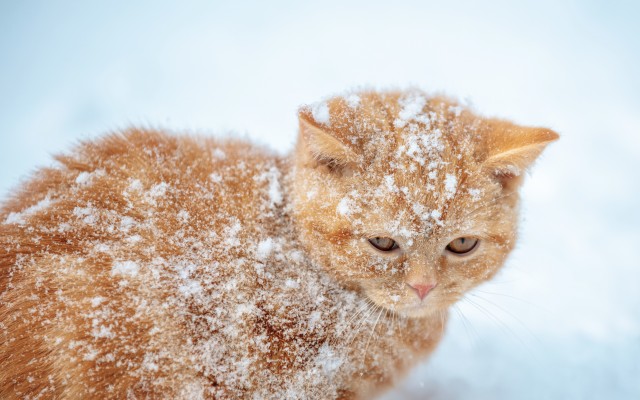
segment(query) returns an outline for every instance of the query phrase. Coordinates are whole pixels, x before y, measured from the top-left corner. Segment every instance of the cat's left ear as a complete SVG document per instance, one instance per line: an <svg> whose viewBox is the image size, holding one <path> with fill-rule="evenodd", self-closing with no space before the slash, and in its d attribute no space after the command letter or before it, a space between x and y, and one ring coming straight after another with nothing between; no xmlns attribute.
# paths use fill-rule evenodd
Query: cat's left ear
<svg viewBox="0 0 640 400"><path fill-rule="evenodd" d="M317 122L308 108L304 107L299 110L299 123L300 131L299 144L307 154L311 156L312 160L321 165L327 166L330 170L339 169L355 164L358 158L354 150L341 139L339 133L333 132L324 125Z"/></svg>
<svg viewBox="0 0 640 400"><path fill-rule="evenodd" d="M525 171L531 166L548 144L558 139L559 135L550 129L533 127L522 127L507 122L494 120L489 122L488 131L485 140L485 159L483 165L483 169L498 178L505 188L513 188L521 182Z"/></svg>

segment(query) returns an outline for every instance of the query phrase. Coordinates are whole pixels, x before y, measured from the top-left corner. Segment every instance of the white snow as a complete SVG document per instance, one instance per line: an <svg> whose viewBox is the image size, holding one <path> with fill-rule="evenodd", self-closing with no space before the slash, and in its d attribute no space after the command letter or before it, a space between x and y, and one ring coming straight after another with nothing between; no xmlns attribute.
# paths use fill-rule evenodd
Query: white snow
<svg viewBox="0 0 640 400"><path fill-rule="evenodd" d="M132 179L127 189L129 190L127 191L138 192L139 192L143 190L143 186L141 181L138 179Z"/></svg>
<svg viewBox="0 0 640 400"><path fill-rule="evenodd" d="M397 193L399 190L396 184L395 183L395 179L393 175L385 175L384 180L384 182L386 189L389 193Z"/></svg>
<svg viewBox="0 0 640 400"><path fill-rule="evenodd" d="M299 287L299 283L296 281L292 279L287 279L285 282L285 286L288 288L295 289Z"/></svg>
<svg viewBox="0 0 640 400"><path fill-rule="evenodd" d="M325 343L319 350L318 354L314 362L321 366L322 370L326 375L335 371L342 365L344 361L339 354L327 344Z"/></svg>
<svg viewBox="0 0 640 400"><path fill-rule="evenodd" d="M318 193L317 189L315 188L312 189L306 192L306 196L308 200L312 200Z"/></svg>
<svg viewBox="0 0 640 400"><path fill-rule="evenodd" d="M120 226L120 230L123 232L128 232L131 228L135 226L136 222L135 221L132 217L126 216L121 218Z"/></svg>
<svg viewBox="0 0 640 400"><path fill-rule="evenodd" d="M473 201L477 201L480 199L482 192L480 189L472 188L468 189L468 191L472 198Z"/></svg>
<svg viewBox="0 0 640 400"><path fill-rule="evenodd" d="M189 212L185 210L180 210L177 215L179 222L180 222L183 224L184 224L188 223L190 216Z"/></svg>
<svg viewBox="0 0 640 400"><path fill-rule="evenodd" d="M278 178L279 174L277 169L273 168L270 172L269 181L269 188L268 193L271 200L274 205L281 204L283 199L280 184Z"/></svg>
<svg viewBox="0 0 640 400"><path fill-rule="evenodd" d="M412 211L419 217L423 220L425 221L429 218L430 214L429 212L424 205L423 205L419 203L416 202L412 203Z"/></svg>
<svg viewBox="0 0 640 400"><path fill-rule="evenodd" d="M95 338L113 338L116 336L110 328L103 325L98 325L100 326L95 326L92 330L92 336Z"/></svg>
<svg viewBox="0 0 640 400"><path fill-rule="evenodd" d="M126 237L125 241L128 243L134 244L139 242L143 240L142 236L136 234L134 235L133 235Z"/></svg>
<svg viewBox="0 0 640 400"><path fill-rule="evenodd" d="M210 180L215 183L219 183L222 182L222 176L219 174L214 172L209 175Z"/></svg>
<svg viewBox="0 0 640 400"><path fill-rule="evenodd" d="M274 242L272 238L268 238L258 243L256 254L259 260L263 260L267 258L272 252L274 249Z"/></svg>
<svg viewBox="0 0 640 400"><path fill-rule="evenodd" d="M98 355L99 354L97 350L93 348L89 347L83 358L84 361L93 361Z"/></svg>
<svg viewBox="0 0 640 400"><path fill-rule="evenodd" d="M77 177L75 181L77 184L81 185L85 184L90 180L91 174L87 172L81 172Z"/></svg>
<svg viewBox="0 0 640 400"><path fill-rule="evenodd" d="M265 182L268 186L267 193L271 202L272 207L276 206L282 203L283 199L282 190L280 182L281 172L274 166L254 178L258 182Z"/></svg>
<svg viewBox="0 0 640 400"><path fill-rule="evenodd" d="M310 329L313 329L316 325L321 319L322 318L322 314L318 311L315 311L310 314L308 323Z"/></svg>
<svg viewBox="0 0 640 400"><path fill-rule="evenodd" d="M51 199L47 196L36 204L20 212L12 212L5 218L4 224L13 224L24 225L26 222L25 218L27 218L32 215L47 209L52 205Z"/></svg>
<svg viewBox="0 0 640 400"><path fill-rule="evenodd" d="M25 222L23 218L24 215L22 213L12 212L7 216L7 217L4 222L4 224L16 224L23 225Z"/></svg>
<svg viewBox="0 0 640 400"><path fill-rule="evenodd" d="M152 354L148 353L144 356L142 367L143 365L143 368L152 371L158 371L159 367L155 360L156 356Z"/></svg>
<svg viewBox="0 0 640 400"><path fill-rule="evenodd" d="M185 296L195 295L196 294L201 292L202 288L201 284L197 281L193 280L185 280L185 283L179 286L178 290Z"/></svg>
<svg viewBox="0 0 640 400"><path fill-rule="evenodd" d="M406 135L404 144L398 147L397 153L397 157L401 157L405 154L422 166L426 165L428 170L432 172L442 164L442 160L441 153L444 149L444 145L441 140L442 132L438 129L430 129L419 132L416 127L410 134Z"/></svg>
<svg viewBox="0 0 640 400"><path fill-rule="evenodd" d="M92 307L96 307L106 300L106 298L99 296L97 296L91 299L91 303Z"/></svg>
<svg viewBox="0 0 640 400"><path fill-rule="evenodd" d="M212 154L214 158L215 159L222 160L226 159L226 153L221 149L217 148L213 150Z"/></svg>
<svg viewBox="0 0 640 400"><path fill-rule="evenodd" d="M82 220L85 224L90 225L94 224L97 221L98 217L96 214L97 211L92 207L75 207L73 213L77 217Z"/></svg>
<svg viewBox="0 0 640 400"><path fill-rule="evenodd" d="M446 174L445 181L444 180L445 188L445 195L447 199L452 199L455 195L457 191L457 187L458 183L457 178L455 175L451 174Z"/></svg>
<svg viewBox="0 0 640 400"><path fill-rule="evenodd" d="M346 98L347 105L351 108L355 109L356 108L359 106L361 101L360 96L359 96L356 94L349 94Z"/></svg>
<svg viewBox="0 0 640 400"><path fill-rule="evenodd" d="M236 219L232 224L228 226L224 229L225 239L225 244L230 247L238 246L241 244L238 235L242 228L241 222Z"/></svg>
<svg viewBox="0 0 640 400"><path fill-rule="evenodd" d="M111 275L119 275L133 277L137 276L140 268L138 264L133 261L128 260L126 261L120 261L114 262L111 271Z"/></svg>
<svg viewBox="0 0 640 400"><path fill-rule="evenodd" d="M347 216L351 215L354 211L355 205L355 203L353 199L349 197L345 197L340 200L340 201L337 206L337 213L341 215Z"/></svg>
<svg viewBox="0 0 640 400"><path fill-rule="evenodd" d="M90 185L94 177L98 177L103 176L105 175L105 171L100 169L92 172L82 172L76 177L75 182L80 186L85 186Z"/></svg>
<svg viewBox="0 0 640 400"><path fill-rule="evenodd" d="M108 244L102 243L100 243L93 247L96 252L104 253L107 253L111 251L111 249Z"/></svg>
<svg viewBox="0 0 640 400"><path fill-rule="evenodd" d="M394 122L395 128L402 128L406 126L409 121L415 120L419 116L423 109L426 104L426 100L423 96L419 95L411 95L403 99L402 99L400 103L402 107L401 111L399 112L398 117Z"/></svg>
<svg viewBox="0 0 640 400"><path fill-rule="evenodd" d="M328 106L326 102L319 102L311 106L312 115L315 121L322 124L326 125L330 125L330 115Z"/></svg>
<svg viewBox="0 0 640 400"><path fill-rule="evenodd" d="M148 192L145 195L147 202L153 205L157 205L157 198L164 196L169 188L169 184L165 182L161 182L152 186Z"/></svg>

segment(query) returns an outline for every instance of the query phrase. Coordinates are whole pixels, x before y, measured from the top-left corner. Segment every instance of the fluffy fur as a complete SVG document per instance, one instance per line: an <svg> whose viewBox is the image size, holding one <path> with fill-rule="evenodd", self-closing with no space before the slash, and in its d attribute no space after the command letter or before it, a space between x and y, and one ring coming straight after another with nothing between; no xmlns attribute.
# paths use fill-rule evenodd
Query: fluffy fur
<svg viewBox="0 0 640 400"><path fill-rule="evenodd" d="M57 166L39 171L0 209L0 398L366 398L388 386L434 349L444 330L448 307L473 287L493 277L515 244L519 186L524 172L556 134L548 129L520 127L505 121L481 118L452 101L418 92L357 92L301 108L299 142L292 156L281 157L242 141L180 137L157 131L132 129L79 145L71 154L57 157ZM446 246L460 236L480 239L477 248L467 256L453 255ZM367 240L376 237L392 237L400 248L390 252L377 251ZM423 301L411 285L435 284Z"/></svg>

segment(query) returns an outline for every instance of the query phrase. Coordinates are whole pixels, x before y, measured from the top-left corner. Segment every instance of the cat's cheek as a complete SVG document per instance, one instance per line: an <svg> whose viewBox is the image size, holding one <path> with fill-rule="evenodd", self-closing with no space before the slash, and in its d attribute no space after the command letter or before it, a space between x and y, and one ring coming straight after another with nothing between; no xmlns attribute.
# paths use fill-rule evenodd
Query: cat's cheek
<svg viewBox="0 0 640 400"><path fill-rule="evenodd" d="M404 307L405 299L401 291L383 287L383 285L375 280L370 280L359 283L368 299L372 301L375 305L389 310L396 311L403 307Z"/></svg>
<svg viewBox="0 0 640 400"><path fill-rule="evenodd" d="M479 285L493 278L500 269L508 253L497 244L490 244L484 243L483 248L479 249L478 254L474 254L471 259L466 259L455 256L450 256L451 259L447 265L447 272L443 277L445 281L443 287L456 289L453 292L462 294L470 291ZM457 297L450 302L456 302Z"/></svg>
<svg viewBox="0 0 640 400"><path fill-rule="evenodd" d="M415 309L413 314L422 314L424 310L419 310L424 305L402 280L387 280L379 278L375 279L361 280L360 285L367 298L372 301L375 305L394 312L404 315L406 310Z"/></svg>

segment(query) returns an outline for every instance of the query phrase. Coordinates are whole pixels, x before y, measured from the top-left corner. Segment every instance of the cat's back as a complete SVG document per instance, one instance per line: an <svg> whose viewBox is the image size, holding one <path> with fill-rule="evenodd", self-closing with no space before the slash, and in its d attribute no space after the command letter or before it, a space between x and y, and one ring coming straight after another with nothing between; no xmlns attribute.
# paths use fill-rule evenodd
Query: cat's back
<svg viewBox="0 0 640 400"><path fill-rule="evenodd" d="M194 346L199 342L197 324L221 324L230 315L211 315L211 310L202 309L203 299L225 301L230 292L241 297L243 290L221 290L222 285L248 287L251 273L235 279L234 262L247 259L246 236L276 237L281 226L283 161L265 151L242 142L171 136L161 132L133 129L78 146L71 154L57 157L56 166L41 170L0 208L0 398L39 396L73 399L99 393L118 397L135 394L192 397L203 392L201 371L194 367ZM266 241L262 251L268 253L271 243Z"/></svg>

